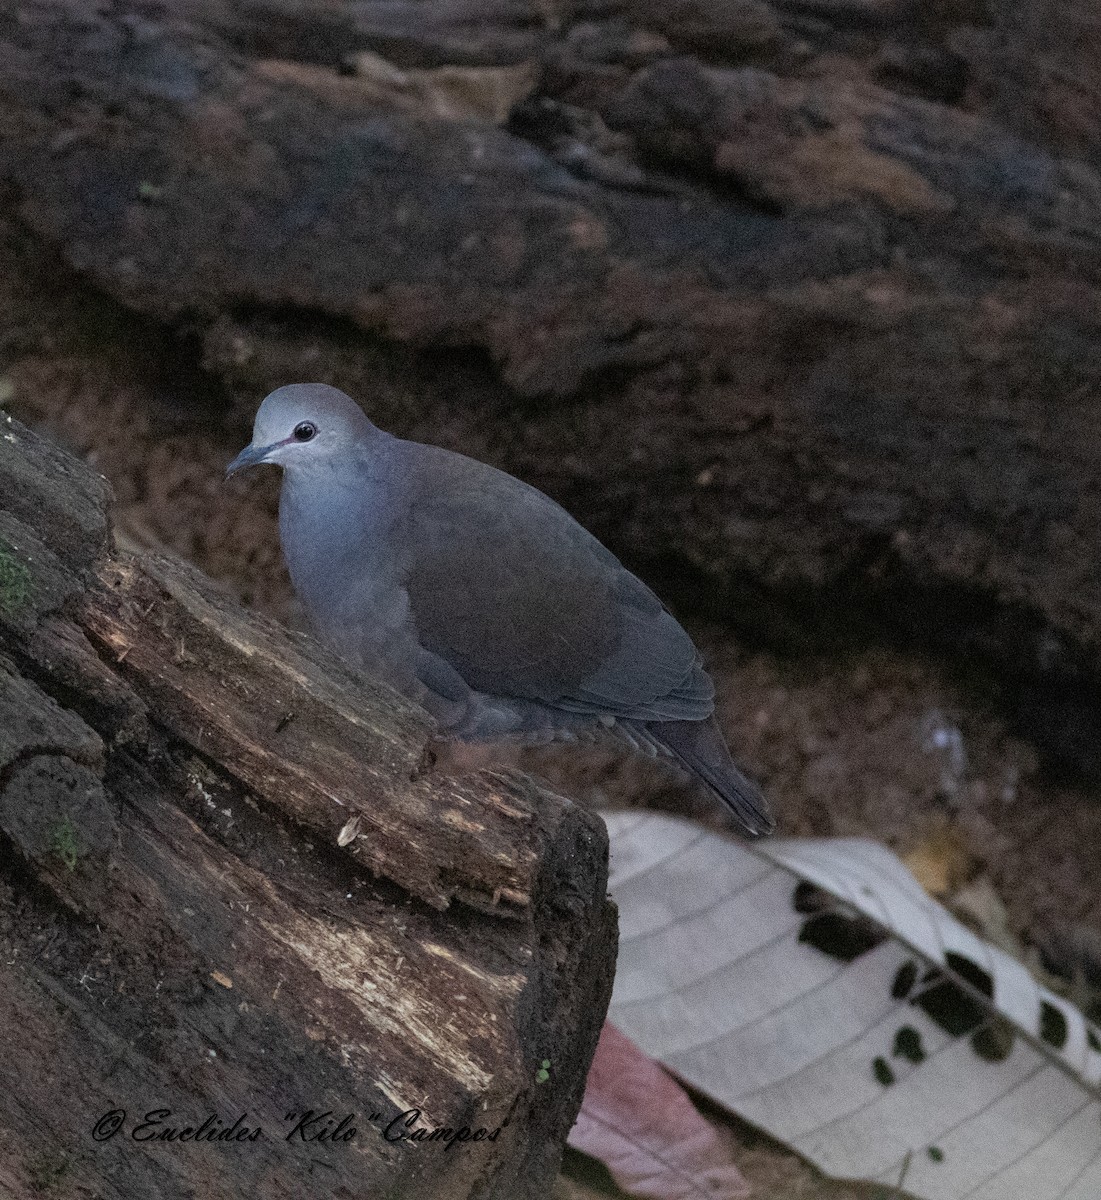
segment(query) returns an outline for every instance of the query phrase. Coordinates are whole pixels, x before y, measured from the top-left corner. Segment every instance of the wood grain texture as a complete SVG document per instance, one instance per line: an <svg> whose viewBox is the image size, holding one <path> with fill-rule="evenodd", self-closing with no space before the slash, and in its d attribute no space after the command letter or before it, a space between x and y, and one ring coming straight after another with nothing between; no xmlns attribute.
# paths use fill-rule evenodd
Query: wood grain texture
<svg viewBox="0 0 1101 1200"><path fill-rule="evenodd" d="M615 912L605 898L607 839L600 821L513 773L447 777L433 769L427 717L382 687L355 674L310 640L247 614L181 562L120 556L111 549L100 481L13 422L0 453L0 717L0 1022L4 1029L0 1100L0 1191L6 1196L195 1197L538 1197L547 1195L607 1005L615 954ZM166 1108L165 1124L263 1129L255 1142L135 1141L146 1112ZM501 1131L463 1144L390 1140L417 1127ZM98 1119L124 1108L123 1130L105 1141L92 1136ZM348 1115L348 1141L306 1140ZM14 480L37 491L9 510ZM75 528L99 532L94 540L54 535ZM543 1058L554 1064L547 1084L535 1082ZM312 1109L302 1133L285 1138ZM418 1109L411 1127L396 1118Z"/></svg>

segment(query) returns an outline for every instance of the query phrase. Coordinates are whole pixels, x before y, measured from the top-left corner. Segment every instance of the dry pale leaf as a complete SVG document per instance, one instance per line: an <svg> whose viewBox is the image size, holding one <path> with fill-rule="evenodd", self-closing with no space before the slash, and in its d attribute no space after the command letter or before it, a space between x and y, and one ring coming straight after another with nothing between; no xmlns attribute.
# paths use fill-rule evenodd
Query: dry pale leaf
<svg viewBox="0 0 1101 1200"><path fill-rule="evenodd" d="M785 1142L831 1176L896 1185L905 1171L904 1192L924 1200L1096 1200L1101 1194L1101 1037L1074 1006L1036 982L1021 964L977 936L927 895L894 854L874 842L858 839L775 839L749 846L705 832L693 823L648 814L606 813L612 843L611 889L620 909L620 954L609 1019L685 1081Z"/></svg>
<svg viewBox="0 0 1101 1200"><path fill-rule="evenodd" d="M581 1110L567 1141L570 1146L603 1162L619 1186L631 1196L652 1200L736 1200L750 1194L744 1179L731 1160L728 1148L711 1125L700 1114L679 1084L620 1031L605 1023L589 1074Z"/></svg>
<svg viewBox="0 0 1101 1200"><path fill-rule="evenodd" d="M958 889L974 872L974 860L962 832L955 826L947 826L934 830L903 858L906 867L928 893L938 899L942 899Z"/></svg>

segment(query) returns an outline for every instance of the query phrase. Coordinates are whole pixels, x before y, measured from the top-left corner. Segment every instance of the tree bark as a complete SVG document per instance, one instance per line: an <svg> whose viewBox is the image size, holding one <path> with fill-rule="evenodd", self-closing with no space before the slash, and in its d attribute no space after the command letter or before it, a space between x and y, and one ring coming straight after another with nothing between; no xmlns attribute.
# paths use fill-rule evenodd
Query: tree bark
<svg viewBox="0 0 1101 1200"><path fill-rule="evenodd" d="M428 717L380 684L358 675L311 640L246 613L193 569L168 558L131 558L112 548L104 480L9 419L0 428L0 1023L0 1193L6 1196L195 1197L351 1196L437 1198L546 1196L579 1101L610 991L615 951L615 913L605 896L607 839L599 820L517 774L480 772L456 780L433 769ZM162 1141L162 1131L189 1127L200 1135Z"/></svg>

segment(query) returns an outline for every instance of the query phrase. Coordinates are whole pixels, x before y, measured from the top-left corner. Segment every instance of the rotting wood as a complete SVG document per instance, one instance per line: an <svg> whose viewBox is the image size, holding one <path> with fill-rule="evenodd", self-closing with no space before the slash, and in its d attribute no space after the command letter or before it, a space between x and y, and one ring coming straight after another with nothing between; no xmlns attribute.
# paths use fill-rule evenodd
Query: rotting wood
<svg viewBox="0 0 1101 1200"><path fill-rule="evenodd" d="M39 1195L258 1197L322 1195L448 1199L545 1197L577 1106L609 994L615 954L615 913L606 899L606 836L598 820L516 774L483 772L455 780L431 769L427 718L383 686L357 675L313 642L246 613L187 565L119 555L111 546L102 480L11 421L0 444L0 1021L0 1194L21 1200ZM256 1141L168 1143L132 1139L148 1110L171 1109L163 1125L262 1130ZM415 1142L414 1129L485 1129L477 1143ZM116 1110L127 1113L117 1134L99 1141ZM553 1063L549 1082L535 1079L542 1059Z"/></svg>

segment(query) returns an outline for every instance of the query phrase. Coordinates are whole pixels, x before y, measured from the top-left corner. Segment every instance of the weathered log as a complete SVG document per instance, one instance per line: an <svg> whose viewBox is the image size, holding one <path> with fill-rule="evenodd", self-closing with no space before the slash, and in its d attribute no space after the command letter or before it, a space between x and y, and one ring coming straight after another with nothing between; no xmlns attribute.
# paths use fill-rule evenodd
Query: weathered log
<svg viewBox="0 0 1101 1200"><path fill-rule="evenodd" d="M383 426L485 455L551 491L635 566L696 580L696 599L752 635L821 647L869 625L996 672L1000 693L1039 743L1072 767L1101 771L1094 730L1101 711L1101 611L1096 396L1101 387L1101 187L1097 150L1096 23L1064 1L920 6L901 0L620 0L394 3L200 0L127 14L67 0L0 3L0 176L12 187L10 214L106 295L157 322L194 333L206 367L241 395L240 420L266 388L309 374L357 393ZM429 104L431 79L402 80L401 71L500 69L536 62L540 83L504 128Z"/></svg>
<svg viewBox="0 0 1101 1200"><path fill-rule="evenodd" d="M311 640L244 612L191 568L173 560L127 557L112 548L102 479L9 420L0 430L0 1196L23 1200L39 1194L140 1197L542 1197L548 1193L605 1011L614 963L615 915L606 897L606 837L598 819L518 775L482 772L455 779L433 769L428 717L382 685L356 674ZM187 1126L201 1133L170 1142L153 1135Z"/></svg>

